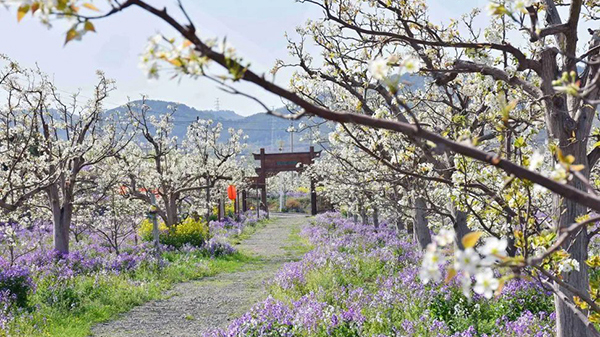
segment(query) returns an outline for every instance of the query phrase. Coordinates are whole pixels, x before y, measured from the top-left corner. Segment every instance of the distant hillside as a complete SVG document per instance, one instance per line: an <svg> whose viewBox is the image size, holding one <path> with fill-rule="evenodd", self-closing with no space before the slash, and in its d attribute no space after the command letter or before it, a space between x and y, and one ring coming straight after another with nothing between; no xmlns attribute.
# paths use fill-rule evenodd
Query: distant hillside
<svg viewBox="0 0 600 337"><path fill-rule="evenodd" d="M290 127L291 122L287 120L263 113L257 113L246 117L238 115L234 112L229 110L199 110L179 103L153 100L147 100L146 103L150 108L150 114L159 115L164 114L169 112L169 106L177 106L177 110L173 116L174 120L174 135L181 139L185 136L188 125L196 120L197 118L206 120L209 119L222 124L225 130L229 128L238 129L242 129L248 137L247 143L249 147L249 151L256 152L259 148L263 147L269 152L274 152L279 151L279 147L283 145L283 151L289 151L290 147L290 135L286 130ZM294 132L294 151L300 151L308 149L309 144L309 140L302 141L299 139L308 137L308 132ZM309 123L306 117L298 121L294 121L295 129L298 130L300 122ZM124 107L119 107L108 111L122 111ZM322 127L322 132L328 131L326 126ZM133 104L140 104L142 101L134 101ZM223 141L227 137L226 132L222 137ZM277 112L284 113L283 108ZM317 118L315 122L323 121Z"/></svg>
<svg viewBox="0 0 600 337"><path fill-rule="evenodd" d="M161 114L170 112L169 106L178 108L175 115L175 119L179 121L184 122L195 120L197 116L202 119L225 120L237 120L245 117L239 115L232 111L228 110L221 110L217 111L213 110L198 110L181 103L171 102L156 100L146 100L146 105L148 105L155 114ZM140 100L136 101L133 101L134 104L141 104ZM121 108L116 108L114 110L123 109Z"/></svg>

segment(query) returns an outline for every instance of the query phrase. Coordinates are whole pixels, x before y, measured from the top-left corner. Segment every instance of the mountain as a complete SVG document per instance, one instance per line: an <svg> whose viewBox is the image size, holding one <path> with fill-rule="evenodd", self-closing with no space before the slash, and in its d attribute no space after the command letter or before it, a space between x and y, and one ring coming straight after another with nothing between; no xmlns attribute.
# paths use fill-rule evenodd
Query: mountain
<svg viewBox="0 0 600 337"><path fill-rule="evenodd" d="M257 153L262 146L268 152L278 152L281 147L284 152L290 151L290 133L286 132L292 123L297 131L299 128L299 124L303 122L310 125L324 121L313 117L309 123L308 116L292 122L288 120L264 113L258 113L248 116L241 116L230 110L199 110L180 103L153 100L146 100L145 103L150 109L148 113L156 116L171 112L170 107L177 107L173 117L174 129L172 134L180 139L184 138L190 123L194 122L197 118L221 123L226 131L229 128L242 129L247 137L248 151ZM294 151L307 151L310 143L309 137L308 130L294 132ZM118 107L107 112L109 113L119 111L124 111L124 107ZM324 132L328 131L327 125L323 125L319 128ZM220 136L224 142L227 137L227 131ZM287 110L283 108L276 111L284 115ZM140 105L142 101L133 101L133 105Z"/></svg>
<svg viewBox="0 0 600 337"><path fill-rule="evenodd" d="M245 117L241 116L230 110L198 110L181 103L171 102L156 100L146 100L145 104L151 108L151 113L160 114L171 112L171 107L175 107L176 111L174 115L176 121L186 122L195 120L197 116L202 119L225 120L238 120ZM139 100L131 102L135 105L140 105L142 101ZM117 109L122 109L122 107L118 107Z"/></svg>

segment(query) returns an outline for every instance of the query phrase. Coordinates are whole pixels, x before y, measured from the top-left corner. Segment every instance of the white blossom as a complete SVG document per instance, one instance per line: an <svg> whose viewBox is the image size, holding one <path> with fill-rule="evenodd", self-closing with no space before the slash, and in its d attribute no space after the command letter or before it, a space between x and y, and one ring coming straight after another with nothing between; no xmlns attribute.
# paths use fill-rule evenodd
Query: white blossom
<svg viewBox="0 0 600 337"><path fill-rule="evenodd" d="M537 151L535 151L531 156L529 159L529 170L535 170L541 166L543 164L544 160L544 155Z"/></svg>
<svg viewBox="0 0 600 337"><path fill-rule="evenodd" d="M387 75L389 69L387 60L383 58L377 58L369 63L369 70L372 76L376 79L380 80L384 79Z"/></svg>
<svg viewBox="0 0 600 337"><path fill-rule="evenodd" d="M486 238L484 244L479 251L484 257L484 264L492 264L497 261L501 258L506 256L506 251L508 244L507 240L503 238L499 239L495 237Z"/></svg>
<svg viewBox="0 0 600 337"><path fill-rule="evenodd" d="M439 266L444 262L444 258L442 254L437 250L437 246L433 243L430 243L427 247L423 258L422 265L420 272L420 277L422 282L426 284L433 280L434 282L438 282L441 278L441 274Z"/></svg>
<svg viewBox="0 0 600 337"><path fill-rule="evenodd" d="M499 285L499 280L495 278L492 269L488 268L479 271L475 276L476 283L473 289L475 293L482 295L489 300L493 296L494 292L498 289Z"/></svg>
<svg viewBox="0 0 600 337"><path fill-rule="evenodd" d="M455 253L455 261L454 265L455 269L460 271L464 271L470 274L472 274L476 272L480 259L480 258L477 252L471 248L468 248L464 250L457 250Z"/></svg>
<svg viewBox="0 0 600 337"><path fill-rule="evenodd" d="M402 63L403 68L403 72L411 74L415 73L419 71L421 66L420 60L419 60L415 58L409 57L405 59L404 59Z"/></svg>
<svg viewBox="0 0 600 337"><path fill-rule="evenodd" d="M453 243L455 234L453 229L447 229L443 228L439 231L438 235L435 236L435 240L438 245L442 247Z"/></svg>
<svg viewBox="0 0 600 337"><path fill-rule="evenodd" d="M559 265L559 271L564 274L568 273L574 270L579 271L580 267L579 262L574 259L570 258L571 259L566 259L562 261Z"/></svg>
<svg viewBox="0 0 600 337"><path fill-rule="evenodd" d="M550 174L550 178L558 182L562 183L566 183L569 177L565 167L559 163L556 163L554 169Z"/></svg>

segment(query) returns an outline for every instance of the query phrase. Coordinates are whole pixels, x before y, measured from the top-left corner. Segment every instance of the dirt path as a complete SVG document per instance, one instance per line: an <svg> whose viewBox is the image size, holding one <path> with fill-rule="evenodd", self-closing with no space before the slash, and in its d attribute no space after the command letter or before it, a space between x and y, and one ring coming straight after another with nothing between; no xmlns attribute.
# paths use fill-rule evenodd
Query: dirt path
<svg viewBox="0 0 600 337"><path fill-rule="evenodd" d="M290 236L292 230L307 221L305 215L293 216L279 215L276 221L259 230L237 247L241 250L260 256L260 261L246 266L237 272L221 274L196 281L177 285L169 293L169 298L144 304L123 315L116 320L100 324L93 328L92 335L99 337L140 337L169 336L176 337L201 336L203 332L216 327L226 327L231 320L247 311L252 305L266 296L264 281L272 277L283 263L299 258L294 252L285 249L291 245Z"/></svg>

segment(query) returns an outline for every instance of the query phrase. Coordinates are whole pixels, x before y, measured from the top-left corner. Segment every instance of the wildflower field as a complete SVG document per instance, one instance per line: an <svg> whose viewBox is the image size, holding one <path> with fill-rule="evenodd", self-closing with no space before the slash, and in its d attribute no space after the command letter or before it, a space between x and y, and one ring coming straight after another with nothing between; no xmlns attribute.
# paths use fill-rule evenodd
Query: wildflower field
<svg viewBox="0 0 600 337"><path fill-rule="evenodd" d="M205 337L262 336L500 336L553 336L554 322L552 295L534 283L518 279L509 280L496 298L488 299L476 294L470 298L464 295L461 285L454 281L424 284L420 278L422 252L410 237L405 234L398 235L394 227L382 223L379 228L354 222L336 213L326 213L318 216L314 222L303 229L302 236L312 248L300 261L286 264L269 284L270 296L232 323L228 328L207 333Z"/></svg>
<svg viewBox="0 0 600 337"><path fill-rule="evenodd" d="M22 228L13 223L9 234L0 237L3 249L0 258L0 336L87 336L95 323L102 322L145 302L162 297L173 284L200 278L222 272L230 272L251 261L252 257L239 253L228 242L253 229L260 221L254 212L237 220L226 218L221 222L212 221L209 226L199 220L196 225L206 227L206 235L202 238L195 237L188 241L190 221L181 223L183 229L170 233L166 228L161 231L160 255L156 256L154 244L143 240L146 233L143 223L140 230L123 239L118 252L94 232L83 232L70 253L62 254L51 248L51 233L43 223L29 228ZM177 245L164 244L163 240Z"/></svg>

